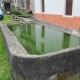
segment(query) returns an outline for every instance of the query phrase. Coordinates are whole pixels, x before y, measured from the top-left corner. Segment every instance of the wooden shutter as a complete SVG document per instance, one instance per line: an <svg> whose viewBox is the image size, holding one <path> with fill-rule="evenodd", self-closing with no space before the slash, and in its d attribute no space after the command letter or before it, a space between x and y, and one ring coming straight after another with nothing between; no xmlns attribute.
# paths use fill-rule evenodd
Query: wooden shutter
<svg viewBox="0 0 80 80"><path fill-rule="evenodd" d="M66 0L66 15L72 15L72 10L73 0Z"/></svg>
<svg viewBox="0 0 80 80"><path fill-rule="evenodd" d="M44 0L42 0L42 12L44 12Z"/></svg>

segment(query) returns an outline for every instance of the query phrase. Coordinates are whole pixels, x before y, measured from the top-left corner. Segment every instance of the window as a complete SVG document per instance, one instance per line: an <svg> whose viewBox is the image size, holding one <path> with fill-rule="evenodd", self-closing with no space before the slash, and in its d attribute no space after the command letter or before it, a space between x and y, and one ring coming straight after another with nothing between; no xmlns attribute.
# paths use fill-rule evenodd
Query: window
<svg viewBox="0 0 80 80"><path fill-rule="evenodd" d="M44 0L42 0L42 12L44 12Z"/></svg>
<svg viewBox="0 0 80 80"><path fill-rule="evenodd" d="M66 11L65 15L72 15L72 10L73 0L66 0Z"/></svg>

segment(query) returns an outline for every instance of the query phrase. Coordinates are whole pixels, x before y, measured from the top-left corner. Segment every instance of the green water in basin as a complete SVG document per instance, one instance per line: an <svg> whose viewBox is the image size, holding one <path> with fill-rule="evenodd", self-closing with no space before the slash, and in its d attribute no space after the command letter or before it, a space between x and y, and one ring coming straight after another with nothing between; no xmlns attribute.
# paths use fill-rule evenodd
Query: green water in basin
<svg viewBox="0 0 80 80"><path fill-rule="evenodd" d="M26 49L29 54L39 55L53 52L58 51L71 47L79 46L80 44L80 38L73 35L68 34L55 30L45 26L43 26L36 24L26 24L22 25L18 25L8 26L9 28L14 34L21 43L25 49Z"/></svg>

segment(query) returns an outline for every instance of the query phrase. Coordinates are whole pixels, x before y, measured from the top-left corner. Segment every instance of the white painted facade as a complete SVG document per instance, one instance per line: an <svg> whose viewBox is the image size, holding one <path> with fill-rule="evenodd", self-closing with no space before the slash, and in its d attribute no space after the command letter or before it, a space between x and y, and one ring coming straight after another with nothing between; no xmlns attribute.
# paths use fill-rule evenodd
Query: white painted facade
<svg viewBox="0 0 80 80"><path fill-rule="evenodd" d="M45 12L42 12L42 2L41 1L43 0L35 0L35 13L41 13L48 14L52 14L56 15L54 14L59 15L65 15L66 1L67 0L44 0L45 2ZM73 0L73 7L72 12L72 16L80 16L80 0Z"/></svg>
<svg viewBox="0 0 80 80"><path fill-rule="evenodd" d="M34 8L35 3L34 5L34 0L30 0L30 8L33 12L34 14L35 10L35 6Z"/></svg>

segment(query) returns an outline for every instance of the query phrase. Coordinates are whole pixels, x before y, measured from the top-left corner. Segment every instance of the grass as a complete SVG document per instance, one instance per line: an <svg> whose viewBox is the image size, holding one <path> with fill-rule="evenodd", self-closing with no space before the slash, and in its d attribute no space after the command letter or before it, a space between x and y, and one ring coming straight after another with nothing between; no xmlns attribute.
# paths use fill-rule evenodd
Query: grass
<svg viewBox="0 0 80 80"><path fill-rule="evenodd" d="M13 21L6 13L4 16L4 20L0 20L0 22L12 22Z"/></svg>
<svg viewBox="0 0 80 80"><path fill-rule="evenodd" d="M2 36L1 31L0 32L0 80L13 80L13 78L11 74L12 74L12 72L8 58L7 51L6 53L6 48L5 48Z"/></svg>
<svg viewBox="0 0 80 80"><path fill-rule="evenodd" d="M25 17L32 17L33 15L25 13L22 13L22 16Z"/></svg>
<svg viewBox="0 0 80 80"><path fill-rule="evenodd" d="M10 15L4 14L4 20L0 20L0 23L4 23L9 24L7 23L13 24L17 24L18 22L19 21L14 21L8 16Z"/></svg>
<svg viewBox="0 0 80 80"><path fill-rule="evenodd" d="M17 16L22 17L29 18L33 16L33 14L29 14L24 12L22 12L22 14Z"/></svg>

